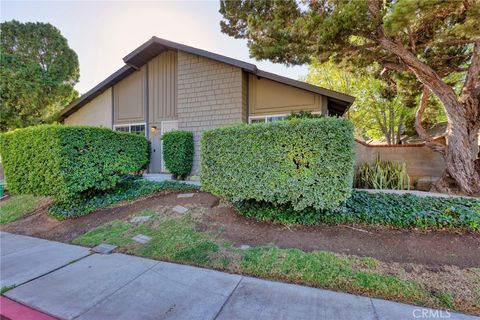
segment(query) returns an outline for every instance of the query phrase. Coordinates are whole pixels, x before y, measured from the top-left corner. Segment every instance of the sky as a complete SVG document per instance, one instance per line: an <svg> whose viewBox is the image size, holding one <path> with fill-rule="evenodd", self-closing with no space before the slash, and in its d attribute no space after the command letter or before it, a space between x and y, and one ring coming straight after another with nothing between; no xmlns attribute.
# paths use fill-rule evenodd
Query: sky
<svg viewBox="0 0 480 320"><path fill-rule="evenodd" d="M220 27L219 1L106 1L55 1L51 2L37 1L2 1L0 3L0 18L2 22L14 19L23 22L47 22L57 27L68 41L69 45L78 55L80 66L80 79L75 88L83 94L124 65L122 58L153 36L177 42L256 64L261 69L295 79L305 76L307 72L307 66L288 67L281 64L273 64L267 61L257 61L249 56L246 40L232 38L222 33Z"/></svg>

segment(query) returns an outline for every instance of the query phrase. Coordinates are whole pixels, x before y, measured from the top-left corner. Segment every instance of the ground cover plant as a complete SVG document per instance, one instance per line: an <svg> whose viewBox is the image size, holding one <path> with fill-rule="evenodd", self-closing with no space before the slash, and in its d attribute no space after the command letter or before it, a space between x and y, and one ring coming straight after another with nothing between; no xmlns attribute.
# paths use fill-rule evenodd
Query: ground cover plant
<svg viewBox="0 0 480 320"><path fill-rule="evenodd" d="M188 131L173 131L163 134L163 154L166 168L173 174L175 178L184 179L191 171L193 163L194 147L193 133Z"/></svg>
<svg viewBox="0 0 480 320"><path fill-rule="evenodd" d="M41 197L37 197L30 195L20 195L18 196L11 196L7 199L0 202L0 225L6 224L19 219L30 213L40 206L42 203L46 202L46 199Z"/></svg>
<svg viewBox="0 0 480 320"><path fill-rule="evenodd" d="M118 184L116 188L106 192L86 195L67 202L54 203L49 209L50 214L59 219L64 219L82 216L98 209L107 207L123 201L130 201L162 191L173 190L186 191L199 189L198 186L172 181L154 182L141 179L131 178L126 178Z"/></svg>
<svg viewBox="0 0 480 320"><path fill-rule="evenodd" d="M201 142L202 156L201 178L203 189L226 198L234 202L246 200L266 201L278 204L290 204L295 211L311 207L319 209L331 209L344 202L351 192L353 177L354 151L353 128L349 121L341 118L324 117L317 119L295 119L267 124L237 125L210 130L203 133Z"/></svg>
<svg viewBox="0 0 480 320"><path fill-rule="evenodd" d="M236 209L243 215L265 221L276 221L287 224L305 224L310 225L320 223L328 223L332 224L351 223L385 225L401 228L414 228L431 229L454 228L480 231L480 200L464 198L453 198L419 197L407 194L401 195L382 193L371 193L363 191L354 191L343 206L333 210L320 210L309 208L297 212L288 206L271 205L272 203L247 201L235 203Z"/></svg>
<svg viewBox="0 0 480 320"><path fill-rule="evenodd" d="M0 135L0 151L10 194L28 194L50 196L58 202L67 202L83 194L113 189L122 179L123 175L135 173L145 168L149 161L148 142L144 137L127 133L113 131L109 129L83 126L43 125L11 131Z"/></svg>
<svg viewBox="0 0 480 320"><path fill-rule="evenodd" d="M475 302L480 296L464 302L454 291L433 289L428 286L433 284L430 276L425 277L426 281L420 281L410 276L429 271L423 267L422 271L409 274L404 272L402 267L394 266L372 258L338 254L324 251L314 251L308 252L297 249L286 249L267 244L241 249L215 232L200 229L198 223L205 215L214 214L202 207L189 206L189 211L183 215L175 213L170 207L161 205L154 208L144 209L121 220L114 220L89 231L75 239L73 243L81 245L94 246L103 242L118 245L120 252L161 260L183 263L260 277L361 294L439 308L448 308L477 313L480 312L480 305ZM474 282L480 279L474 269L462 271L469 280L461 284L468 286L463 292L475 290ZM131 238L138 234L145 234L153 239L149 242L142 244L136 242ZM132 216L151 216L149 221L136 223L131 221ZM445 270L445 274L454 275L460 271Z"/></svg>

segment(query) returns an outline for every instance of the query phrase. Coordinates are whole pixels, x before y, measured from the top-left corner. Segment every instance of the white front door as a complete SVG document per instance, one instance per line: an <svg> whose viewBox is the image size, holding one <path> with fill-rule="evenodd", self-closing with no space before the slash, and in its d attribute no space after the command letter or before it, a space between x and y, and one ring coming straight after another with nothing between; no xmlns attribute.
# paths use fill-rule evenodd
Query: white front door
<svg viewBox="0 0 480 320"><path fill-rule="evenodd" d="M162 172L168 172L168 170L166 169L163 157L163 134L170 131L178 130L178 121L176 120L172 121L162 121L161 124L161 130L162 144L161 142L162 148L162 160L161 162Z"/></svg>

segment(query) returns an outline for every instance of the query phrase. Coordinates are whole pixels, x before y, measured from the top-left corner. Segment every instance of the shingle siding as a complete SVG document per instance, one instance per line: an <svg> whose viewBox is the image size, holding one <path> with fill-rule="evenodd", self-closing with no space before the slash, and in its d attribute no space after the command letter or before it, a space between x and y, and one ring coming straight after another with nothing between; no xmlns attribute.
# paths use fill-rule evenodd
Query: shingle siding
<svg viewBox="0 0 480 320"><path fill-rule="evenodd" d="M200 142L201 132L206 129L223 126L228 124L241 122L246 118L243 77L241 68L236 67L191 54L179 51L178 56L178 99L177 103L178 113L179 129L191 131L194 133L195 153L192 174L198 174L200 162Z"/></svg>

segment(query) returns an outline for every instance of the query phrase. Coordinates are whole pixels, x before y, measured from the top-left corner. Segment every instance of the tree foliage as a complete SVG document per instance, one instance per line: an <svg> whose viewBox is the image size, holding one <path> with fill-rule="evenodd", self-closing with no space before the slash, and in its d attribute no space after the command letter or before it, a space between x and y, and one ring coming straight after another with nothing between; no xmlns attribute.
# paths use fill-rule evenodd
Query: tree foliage
<svg viewBox="0 0 480 320"><path fill-rule="evenodd" d="M79 80L79 64L77 55L68 45L67 40L63 37L58 29L48 23L23 23L13 20L0 24L1 33L0 38L1 43L0 68L1 107L0 112L0 132L52 121L60 110L77 96L74 86Z"/></svg>
<svg viewBox="0 0 480 320"><path fill-rule="evenodd" d="M412 110L405 106L401 95L397 94L397 88L388 84L384 80L377 78L369 72L357 73L341 67L331 61L321 64L314 60L309 66L309 72L305 79L308 82L323 87L355 96L356 99L348 111L347 116L353 123L355 127L355 133L357 137L367 140L369 139L382 140L390 144L396 144L400 143L401 136L406 131L407 123L411 118Z"/></svg>
<svg viewBox="0 0 480 320"><path fill-rule="evenodd" d="M456 181L461 190L467 193L480 193L480 165L475 165L477 154L477 135L480 128L480 29L477 24L480 19L480 0L455 1L445 0L368 0L362 1L322 0L299 3L293 0L277 1L261 1L251 0L233 1L221 0L220 11L224 18L221 22L222 32L237 38L246 38L252 57L289 64L301 64L310 62L313 57L322 63L332 59L336 63L345 62L358 68L367 67L376 62L382 66L379 76L392 79L396 82L403 81L401 87L421 92L415 123L416 130L431 148L443 154L446 161L446 173L435 186L441 190L445 190L443 183L449 175ZM431 93L437 97L441 102L448 119L447 147L431 138L420 124ZM457 84L449 82L456 77L461 80L459 93L454 90ZM411 103L415 101L412 96Z"/></svg>

